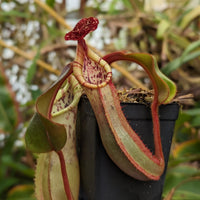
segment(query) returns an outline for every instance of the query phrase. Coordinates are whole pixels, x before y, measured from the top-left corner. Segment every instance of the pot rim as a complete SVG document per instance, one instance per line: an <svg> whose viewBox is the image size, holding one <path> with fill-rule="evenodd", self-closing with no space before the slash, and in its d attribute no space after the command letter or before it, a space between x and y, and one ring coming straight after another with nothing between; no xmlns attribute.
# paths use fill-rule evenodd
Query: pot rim
<svg viewBox="0 0 200 200"><path fill-rule="evenodd" d="M124 113L128 121L129 120L150 120L152 119L150 106L140 103L122 102L121 101L121 106ZM171 103L159 106L159 116L160 120L166 120L171 121L169 120L175 121L178 117L179 113L179 109L180 105L176 102L173 102ZM79 104L85 104L85 110L86 114L92 117L94 117L95 116L90 103L87 97L86 96L82 96L80 101Z"/></svg>

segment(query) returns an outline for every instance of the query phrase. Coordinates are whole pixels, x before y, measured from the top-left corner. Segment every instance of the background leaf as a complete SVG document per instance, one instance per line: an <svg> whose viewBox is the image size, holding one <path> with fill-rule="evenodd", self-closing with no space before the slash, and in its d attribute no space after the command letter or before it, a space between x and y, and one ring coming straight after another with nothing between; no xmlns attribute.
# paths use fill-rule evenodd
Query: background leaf
<svg viewBox="0 0 200 200"><path fill-rule="evenodd" d="M47 0L45 1L46 3L47 4L51 7L53 8L55 3L55 0Z"/></svg>
<svg viewBox="0 0 200 200"><path fill-rule="evenodd" d="M196 200L200 199L200 189L199 191L200 183L200 177L198 176L196 177L192 177L184 180L177 185L177 186L172 189L168 195L164 200Z"/></svg>
<svg viewBox="0 0 200 200"><path fill-rule="evenodd" d="M13 189L9 191L7 200L36 200L36 198L34 196L34 186L32 185L25 184L23 185L19 185L12 188Z"/></svg>
<svg viewBox="0 0 200 200"><path fill-rule="evenodd" d="M156 37L159 39L162 39L164 36L167 30L170 26L170 22L168 20L164 19L161 21L160 22L158 26L157 33Z"/></svg>
<svg viewBox="0 0 200 200"><path fill-rule="evenodd" d="M3 68L0 64L0 131L7 133L9 132L13 132L19 122L19 118L18 105L15 100L15 96L4 73Z"/></svg>
<svg viewBox="0 0 200 200"><path fill-rule="evenodd" d="M198 176L200 174L200 170L195 167L187 165L181 165L174 167L168 170L167 177L166 175L165 185L163 193L163 196L165 196L174 188L183 181L189 178L194 176Z"/></svg>
<svg viewBox="0 0 200 200"><path fill-rule="evenodd" d="M170 62L166 65L164 67L162 70L162 72L166 74L167 75L168 75L173 71L177 69L183 65L184 64L200 56L200 52L199 48L200 44L200 41L199 40L194 42L189 45L188 46L184 51L181 56L177 58ZM198 47L198 50L195 51L195 49L197 49Z"/></svg>
<svg viewBox="0 0 200 200"><path fill-rule="evenodd" d="M37 67L37 60L39 59L40 53L40 49L42 48L39 47L35 56L30 67L28 68L27 73L26 81L28 84L32 84L31 83L35 75Z"/></svg>
<svg viewBox="0 0 200 200"><path fill-rule="evenodd" d="M190 156L194 157L195 155L196 159L198 155L200 159L200 140L196 139L193 140L190 140L182 143L176 146L176 148L174 148L173 153L175 157L176 158L183 157L185 158Z"/></svg>
<svg viewBox="0 0 200 200"><path fill-rule="evenodd" d="M190 10L191 11L187 13L183 18L180 24L180 27L182 30L186 28L188 25L190 23L197 17L200 15L200 6L198 6L194 8Z"/></svg>
<svg viewBox="0 0 200 200"><path fill-rule="evenodd" d="M6 18L7 17L17 17L26 18L30 17L29 14L30 13L26 13L15 10L10 10L12 11L1 11L0 14L0 19L2 17Z"/></svg>

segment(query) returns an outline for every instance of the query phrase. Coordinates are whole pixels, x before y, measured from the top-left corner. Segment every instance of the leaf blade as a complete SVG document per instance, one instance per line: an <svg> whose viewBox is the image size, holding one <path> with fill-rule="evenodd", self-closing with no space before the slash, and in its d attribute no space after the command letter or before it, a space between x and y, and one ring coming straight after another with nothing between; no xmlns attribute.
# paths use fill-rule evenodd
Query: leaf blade
<svg viewBox="0 0 200 200"><path fill-rule="evenodd" d="M26 82L29 84L31 84L32 81L36 72L37 62L38 58L39 60L40 52L40 48L38 48L37 52L34 58L30 67L28 68L27 73Z"/></svg>
<svg viewBox="0 0 200 200"><path fill-rule="evenodd" d="M37 113L34 116L28 128L27 129L25 136L25 141L28 149L32 151L32 152L39 153L49 152L53 150L57 151L62 149L66 142L67 138L66 131L64 125L62 124L57 123L51 120L49 114L49 110L51 107L56 95L58 90L61 86L62 84L65 80L71 73L72 72L70 67L68 67L63 73L57 81L43 94L37 99L36 106Z"/></svg>

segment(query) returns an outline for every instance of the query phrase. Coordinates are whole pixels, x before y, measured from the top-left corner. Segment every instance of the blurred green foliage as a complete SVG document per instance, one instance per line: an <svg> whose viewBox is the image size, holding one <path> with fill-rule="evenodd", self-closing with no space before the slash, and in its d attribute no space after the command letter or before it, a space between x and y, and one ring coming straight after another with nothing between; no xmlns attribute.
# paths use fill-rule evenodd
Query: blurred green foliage
<svg viewBox="0 0 200 200"><path fill-rule="evenodd" d="M179 100L182 106L176 125L163 196L169 199L200 199L199 189L200 183L199 176L200 171L199 167L200 151L199 147L200 141L200 70L199 66L200 58L200 3L187 0L179 1L161 1L154 4L154 1L128 0L115 1L91 0L82 1L77 7L70 10L65 1L58 3L54 0L46 0L46 4L52 8L70 24L82 17L95 16L99 18L102 25L102 35L92 33L88 38L88 42L97 48L103 49L104 54L124 48L135 52L148 52L156 56L159 66L177 85ZM0 66L1 70L0 79L0 171L0 199L5 200L29 200L34 199L34 188L33 184L35 156L26 150L23 139L24 133L28 123L34 112L35 99L56 79L57 75L53 70L48 70L38 65L38 59L42 60L51 65L53 69L61 71L64 66L74 58L75 45L66 45L63 38L67 30L47 12L37 4L32 1L12 0L14 1L1 1L0 24L0 39L29 54L33 58L30 62L23 54L14 53L0 43ZM127 70L147 87L152 88L145 75L138 67L123 64ZM116 72L115 83L118 88L137 87L126 80L123 76ZM193 98L188 98L187 94L192 94Z"/></svg>

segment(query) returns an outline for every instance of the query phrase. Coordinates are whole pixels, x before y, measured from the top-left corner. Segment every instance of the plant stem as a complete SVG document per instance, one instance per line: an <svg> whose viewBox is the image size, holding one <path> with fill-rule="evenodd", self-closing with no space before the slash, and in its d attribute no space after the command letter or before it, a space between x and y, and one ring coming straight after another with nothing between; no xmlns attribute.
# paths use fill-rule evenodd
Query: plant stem
<svg viewBox="0 0 200 200"><path fill-rule="evenodd" d="M56 152L58 154L60 162L62 175L64 187L66 195L68 200L73 200L73 198L70 187L67 173L66 168L64 157L63 153L61 150Z"/></svg>

